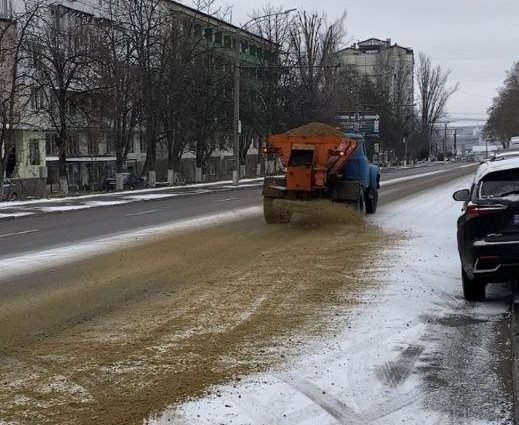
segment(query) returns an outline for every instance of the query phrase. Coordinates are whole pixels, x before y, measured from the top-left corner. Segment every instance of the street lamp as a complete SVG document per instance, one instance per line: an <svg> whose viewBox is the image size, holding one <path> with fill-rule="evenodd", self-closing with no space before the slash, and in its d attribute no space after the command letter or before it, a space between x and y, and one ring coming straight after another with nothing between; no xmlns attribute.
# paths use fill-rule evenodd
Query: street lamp
<svg viewBox="0 0 519 425"><path fill-rule="evenodd" d="M233 173L233 184L237 185L239 183L240 175L240 136L241 132L240 109L240 84L241 72L240 65L241 43L237 37L241 34L237 34L235 47L234 68L234 91L233 95L234 99L233 126L233 148L235 163ZM298 9L290 9L281 12L260 16L250 20L240 27L240 31L244 31L251 24L260 20L283 15L286 15Z"/></svg>

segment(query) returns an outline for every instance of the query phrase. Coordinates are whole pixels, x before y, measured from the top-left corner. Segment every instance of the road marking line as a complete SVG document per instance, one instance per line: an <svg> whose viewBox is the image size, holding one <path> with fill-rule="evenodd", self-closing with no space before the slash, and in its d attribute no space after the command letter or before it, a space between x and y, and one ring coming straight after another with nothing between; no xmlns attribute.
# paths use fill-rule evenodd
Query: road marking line
<svg viewBox="0 0 519 425"><path fill-rule="evenodd" d="M37 232L40 230L34 229L32 230L24 231L11 233L0 235L0 238L4 238L9 237L20 235L28 234Z"/></svg>
<svg viewBox="0 0 519 425"><path fill-rule="evenodd" d="M215 202L219 202L223 203L224 202L228 202L236 200L238 200L238 198L226 198L228 199L215 200Z"/></svg>
<svg viewBox="0 0 519 425"><path fill-rule="evenodd" d="M136 213L128 214L126 214L126 217L138 216L142 215L151 214L156 212L160 212L164 210L162 209L153 209L155 210L150 210Z"/></svg>

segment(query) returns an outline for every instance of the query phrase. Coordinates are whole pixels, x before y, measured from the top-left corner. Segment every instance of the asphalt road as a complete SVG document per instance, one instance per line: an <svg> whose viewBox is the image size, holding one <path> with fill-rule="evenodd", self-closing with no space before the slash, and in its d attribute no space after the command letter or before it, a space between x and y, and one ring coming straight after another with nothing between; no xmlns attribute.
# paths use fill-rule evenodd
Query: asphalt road
<svg viewBox="0 0 519 425"><path fill-rule="evenodd" d="M0 406L29 418L30 407L50 419L39 423L68 423L57 419L67 409L77 423L91 423L94 406L97 423L143 423L139 408L133 422L112 420L108 412L129 416L127 410L143 403L142 413L158 411L147 404L161 396L160 405L172 405L171 385L186 384L186 364L197 380L205 372L217 370L213 364L198 368L211 349L216 349L216 361L228 369L236 352L246 346L245 359L251 359L251 352L283 358L289 355L288 345L302 337L267 339L263 348L249 344L263 339L239 320L274 326L263 334L274 336L280 322L275 314L293 318L297 305L312 306L324 314L333 330L319 347L302 345L301 357L283 368L283 375L256 375L217 389L216 395L151 418L148 424L191 423L266 423L317 424L362 423L445 425L511 425L512 402L509 284L491 286L487 303L468 303L463 300L455 237L455 222L459 209L450 194L468 183L474 167L451 167L444 173L430 175L431 169L413 170L393 174L382 186L380 212L371 219L388 233L383 242L376 233L371 243L364 227L354 251L363 259L374 251L381 255L375 260L343 264L345 240L326 237L324 241L338 243L323 247L322 230L309 227L266 226L257 214L242 222L173 236L164 245L143 247L42 272L36 277L21 277L0 286L0 337L5 350L0 371ZM9 236L13 229L0 227L1 249L35 250L204 214L259 204L259 187L59 214L49 214L4 222L0 226L18 226L22 234ZM358 299L349 292L331 291L330 273L335 272L340 282L349 277L364 284L362 302L352 306L348 301ZM308 292L314 296L308 304L301 304L301 281L318 282L326 276L326 292L319 287ZM143 379L143 359L149 359L153 375L145 392L137 390ZM328 262L326 275L313 263L316 246L323 250L318 258ZM195 339L178 357L168 358L183 340ZM230 354L220 350L229 333ZM180 375L168 375L175 364L181 364ZM271 291L266 282L281 282L283 286ZM290 285L295 295L293 305L287 304ZM280 304L272 304L272 293L278 294ZM251 289L249 302L244 302L245 289ZM178 256L167 254L177 247L182 247ZM409 180L413 173L425 173L423 177ZM268 273L259 261L269 261ZM78 419L78 406L82 407L83 420ZM337 305L325 304L336 297ZM204 336L213 328L215 335ZM169 369L156 369L164 363ZM304 239L317 234L319 239ZM200 322L187 323L190 317Z"/></svg>
<svg viewBox="0 0 519 425"><path fill-rule="evenodd" d="M104 207L58 213L50 213L20 218L15 220L0 221L0 258L15 256L24 253L38 251L55 247L71 245L78 242L91 240L111 235L185 219L259 205L261 189L259 186L222 190L217 190L211 193L197 194ZM383 186L380 199L381 204L390 202L467 174L474 172L474 168L461 164L446 165L398 170L388 170L382 174ZM407 178L424 174L422 178L406 180ZM438 170L443 172L431 175Z"/></svg>
<svg viewBox="0 0 519 425"><path fill-rule="evenodd" d="M335 425L340 424L509 425L513 423L512 353L510 341L510 284L489 284L487 302L471 303L463 300L459 260L456 247L456 220L461 206L450 197L453 191L470 183L470 176L445 182L421 191L421 181L413 181L390 194L384 189L386 199L377 214L369 219L398 238L398 244L392 249L390 239L380 241L379 262L375 261L362 274L362 279L374 282L373 287L365 291L358 306L351 311L349 306L334 312L340 326L337 333L314 344L287 366L214 388L203 398L166 411L149 421L148 425L184 424L201 425L226 423ZM357 252L349 245L345 257ZM416 191L413 196L404 196L413 186ZM325 298L329 297L328 286L322 285ZM320 266L317 260L308 269ZM322 268L324 276L331 269ZM388 202L401 196L397 202ZM344 274L350 277L354 270Z"/></svg>

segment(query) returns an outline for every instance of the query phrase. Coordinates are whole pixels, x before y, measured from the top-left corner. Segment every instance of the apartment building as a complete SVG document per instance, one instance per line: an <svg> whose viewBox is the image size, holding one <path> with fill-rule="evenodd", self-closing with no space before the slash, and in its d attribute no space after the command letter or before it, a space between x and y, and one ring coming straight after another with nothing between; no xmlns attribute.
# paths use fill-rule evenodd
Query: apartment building
<svg viewBox="0 0 519 425"><path fill-rule="evenodd" d="M408 104L412 104L414 97L414 68L415 64L414 53L412 49L400 46L389 39L383 40L375 38L371 38L360 42L355 43L351 46L337 52L337 56L342 64L352 67L358 74L369 77L373 80L382 76L385 78L393 79L392 86L394 90L400 89L403 84L408 100ZM398 78L402 78L400 82L395 81Z"/></svg>
<svg viewBox="0 0 519 425"><path fill-rule="evenodd" d="M164 0L164 5L181 20L185 19L195 23L193 30L195 36L203 38L208 45L216 47L219 54L227 64L227 72L232 73L235 51L239 48L241 64L245 65L243 72L244 78L261 81L260 73L253 67L275 60L274 46L268 41L219 18L171 0ZM57 136L52 126L41 112L41 104L44 100L38 91L33 91L23 104L23 114L26 118L16 130L18 143L14 160L16 164L13 171L13 178L27 179L31 178L38 179L50 191L56 191L59 185L58 176L58 152L56 140ZM68 188L73 191L97 190L102 187L103 180L115 172L116 157L113 143L106 131L90 123L84 123L80 130L75 129L69 136L67 159ZM59 16L70 15L83 15L95 19L107 16L106 11L107 2L102 0L59 0L48 5L56 10L61 10ZM233 160L232 152L220 149L215 152L209 161L207 179L214 180L232 176ZM141 173L147 153L141 128L135 132L125 166L129 172ZM189 147L183 156L178 179L187 182L196 180L195 157ZM167 152L159 145L157 161L157 178L165 181L167 174ZM0 9L9 16L23 6L22 0L0 0ZM250 154L253 159L247 170L248 174L256 173L256 151L253 144ZM30 188L27 195L41 195L41 184L37 184L38 190Z"/></svg>

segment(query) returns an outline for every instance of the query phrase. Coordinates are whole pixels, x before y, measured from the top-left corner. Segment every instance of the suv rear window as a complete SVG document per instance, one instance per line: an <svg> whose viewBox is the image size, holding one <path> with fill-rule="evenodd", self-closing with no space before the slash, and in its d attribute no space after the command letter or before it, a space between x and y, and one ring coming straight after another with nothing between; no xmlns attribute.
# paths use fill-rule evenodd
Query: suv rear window
<svg viewBox="0 0 519 425"><path fill-rule="evenodd" d="M483 178L479 185L478 198L495 198L515 194L519 194L519 169L513 169L490 174Z"/></svg>

